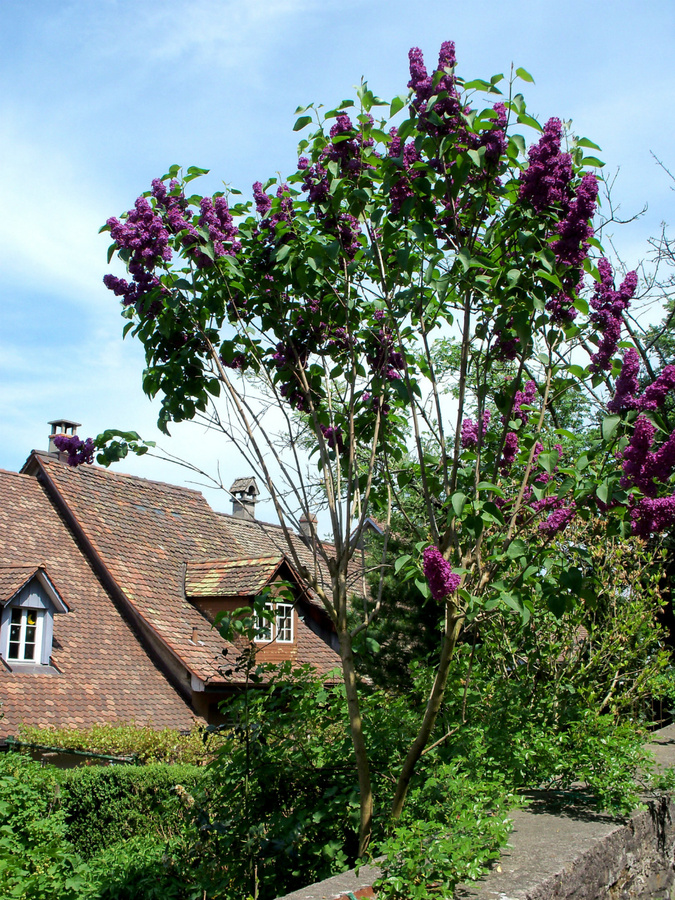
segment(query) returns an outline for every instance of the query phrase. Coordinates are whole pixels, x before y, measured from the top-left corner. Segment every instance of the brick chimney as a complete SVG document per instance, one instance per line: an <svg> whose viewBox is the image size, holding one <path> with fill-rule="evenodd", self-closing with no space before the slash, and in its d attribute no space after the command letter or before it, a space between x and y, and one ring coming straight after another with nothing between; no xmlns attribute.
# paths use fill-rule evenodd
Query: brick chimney
<svg viewBox="0 0 675 900"><path fill-rule="evenodd" d="M67 454L61 454L55 444L53 439L60 434L71 436L77 434L77 429L81 424L74 421L63 418L47 422L51 427L49 438L49 442L48 449L50 454L67 457Z"/></svg>
<svg viewBox="0 0 675 900"><path fill-rule="evenodd" d="M236 479L229 490L232 497L232 515L238 518L253 520L255 519L255 507L259 493L255 477L244 478Z"/></svg>
<svg viewBox="0 0 675 900"><path fill-rule="evenodd" d="M317 518L315 515L310 513L309 518L304 512L299 521L300 536L301 536L305 544L309 545L312 541L314 535L316 535Z"/></svg>

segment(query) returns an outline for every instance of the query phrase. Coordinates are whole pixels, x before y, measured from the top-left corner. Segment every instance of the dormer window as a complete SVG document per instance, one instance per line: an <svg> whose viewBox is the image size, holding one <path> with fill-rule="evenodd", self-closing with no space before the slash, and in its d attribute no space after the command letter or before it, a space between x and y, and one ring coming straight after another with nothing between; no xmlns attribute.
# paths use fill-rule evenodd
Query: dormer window
<svg viewBox="0 0 675 900"><path fill-rule="evenodd" d="M67 612L67 608L43 566L0 566L0 602L2 609L0 616L0 656L10 668L24 672L29 666L31 671L49 667L52 649L54 615Z"/></svg>
<svg viewBox="0 0 675 900"><path fill-rule="evenodd" d="M41 647L42 643L43 622L45 614L44 610L30 609L22 609L18 607L11 607L11 613L9 633L8 661L36 662L36 649Z"/></svg>
<svg viewBox="0 0 675 900"><path fill-rule="evenodd" d="M258 643L276 641L280 643L292 643L294 638L293 619L293 604L287 603L266 603L267 616L256 616L256 627L257 635L254 640Z"/></svg>

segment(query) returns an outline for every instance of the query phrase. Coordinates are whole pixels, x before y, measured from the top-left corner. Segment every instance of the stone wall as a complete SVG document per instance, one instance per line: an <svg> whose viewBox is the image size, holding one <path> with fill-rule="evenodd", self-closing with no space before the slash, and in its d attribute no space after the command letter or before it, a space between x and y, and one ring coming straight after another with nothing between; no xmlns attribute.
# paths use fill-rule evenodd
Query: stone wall
<svg viewBox="0 0 675 900"><path fill-rule="evenodd" d="M543 792L535 797L529 808L512 813L514 828L508 846L493 869L482 880L456 889L457 900L601 900L675 900L675 805L671 798L645 799L645 808L637 811L626 821L590 812L582 807L567 806L557 812L552 810L549 796ZM363 866L358 874L353 870L288 895L280 900L349 900L375 897L372 885L378 874L377 867ZM650 746L660 766L675 766L675 728L674 724L656 733Z"/></svg>

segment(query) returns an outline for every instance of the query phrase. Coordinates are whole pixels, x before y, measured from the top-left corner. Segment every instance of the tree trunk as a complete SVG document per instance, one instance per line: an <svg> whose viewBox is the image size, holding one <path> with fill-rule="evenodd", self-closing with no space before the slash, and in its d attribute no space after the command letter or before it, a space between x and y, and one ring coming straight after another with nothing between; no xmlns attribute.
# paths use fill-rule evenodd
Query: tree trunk
<svg viewBox="0 0 675 900"><path fill-rule="evenodd" d="M360 800L359 857L364 857L371 839L373 810L373 798L369 764L364 737L357 690L355 668L350 636L346 629L340 628L339 633L340 653L346 692L351 734L357 769Z"/></svg>
<svg viewBox="0 0 675 900"><path fill-rule="evenodd" d="M393 820L399 819L404 805L412 775L433 730L444 695L450 664L464 618L463 614L459 613L455 603L448 601L446 605L445 630L439 666L429 698L424 717L417 735L405 759L397 784L391 810L391 816Z"/></svg>

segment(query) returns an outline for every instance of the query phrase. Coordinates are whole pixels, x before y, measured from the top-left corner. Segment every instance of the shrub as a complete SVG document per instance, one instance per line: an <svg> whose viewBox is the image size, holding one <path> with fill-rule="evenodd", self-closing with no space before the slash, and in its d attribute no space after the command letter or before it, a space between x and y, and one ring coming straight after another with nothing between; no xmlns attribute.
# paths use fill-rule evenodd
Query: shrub
<svg viewBox="0 0 675 900"><path fill-rule="evenodd" d="M190 817L191 794L204 776L204 770L194 766L180 765L150 764L143 767L120 766L102 767L84 767L70 770L62 776L61 801L68 837L78 851L86 858L106 847L139 835L157 835L162 841L179 833Z"/></svg>
<svg viewBox="0 0 675 900"><path fill-rule="evenodd" d="M67 840L64 816L59 806L59 780L54 770L44 769L19 754L8 753L0 756L0 896L5 900L81 900L87 876L86 867Z"/></svg>
<svg viewBox="0 0 675 900"><path fill-rule="evenodd" d="M169 728L159 730L131 723L106 723L93 726L87 729L42 727L21 725L18 732L20 741L52 747L116 756L133 756L143 763L182 763L194 765L205 765L211 757L219 740L217 736L210 736L206 743L204 730L196 725L187 735Z"/></svg>

